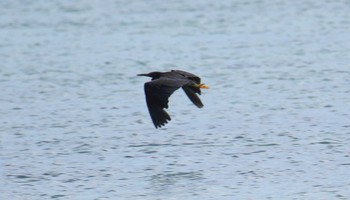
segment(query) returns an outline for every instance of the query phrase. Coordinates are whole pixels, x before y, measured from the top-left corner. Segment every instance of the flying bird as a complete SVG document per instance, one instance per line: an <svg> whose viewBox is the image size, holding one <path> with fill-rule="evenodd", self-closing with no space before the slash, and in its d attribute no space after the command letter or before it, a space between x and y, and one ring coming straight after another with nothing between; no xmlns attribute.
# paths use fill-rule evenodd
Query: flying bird
<svg viewBox="0 0 350 200"><path fill-rule="evenodd" d="M203 104L197 95L197 94L201 95L201 88L208 89L209 87L201 83L201 79L197 76L191 73L179 70L172 70L169 72L152 72L145 74L138 74L138 76L143 76L152 77L151 81L145 83L144 88L146 99L147 106L152 120L155 127L159 128L163 126L171 120L170 116L164 109L168 107L169 98L175 91L181 87L192 102L195 105L199 108L203 108Z"/></svg>

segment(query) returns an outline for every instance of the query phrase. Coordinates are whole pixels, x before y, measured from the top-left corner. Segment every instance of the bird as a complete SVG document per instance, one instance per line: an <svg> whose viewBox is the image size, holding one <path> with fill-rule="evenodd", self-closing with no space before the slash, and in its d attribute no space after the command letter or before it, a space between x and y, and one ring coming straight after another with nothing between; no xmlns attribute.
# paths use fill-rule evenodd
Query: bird
<svg viewBox="0 0 350 200"><path fill-rule="evenodd" d="M168 109L169 98L175 91L181 87L193 104L200 108L204 106L199 97L197 96L201 94L201 89L209 89L209 87L201 82L201 80L198 76L188 72L180 70L172 70L168 72L158 72L158 71L142 74L137 74L138 76L142 76L151 77L151 81L144 83L144 90L146 99L146 103L149 111L150 116L155 127L155 128L159 128L163 126L171 120L170 116L164 109Z"/></svg>

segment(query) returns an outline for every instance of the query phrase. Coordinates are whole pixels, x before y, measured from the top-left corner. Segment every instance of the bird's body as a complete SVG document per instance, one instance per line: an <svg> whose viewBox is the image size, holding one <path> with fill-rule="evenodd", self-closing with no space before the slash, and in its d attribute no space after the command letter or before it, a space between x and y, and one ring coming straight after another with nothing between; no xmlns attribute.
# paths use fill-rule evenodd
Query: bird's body
<svg viewBox="0 0 350 200"><path fill-rule="evenodd" d="M204 88L207 89L208 87L200 83L201 81L199 77L191 73L179 70L172 70L169 72L153 72L146 74L138 74L138 76L147 76L152 78L152 80L145 83L144 87L146 99L146 101L150 115L154 124L156 128L163 126L171 119L168 113L163 109L168 107L168 100L171 94L178 89L182 87L184 91L192 102L199 108L203 107L203 105L197 94L201 94L200 88Z"/></svg>

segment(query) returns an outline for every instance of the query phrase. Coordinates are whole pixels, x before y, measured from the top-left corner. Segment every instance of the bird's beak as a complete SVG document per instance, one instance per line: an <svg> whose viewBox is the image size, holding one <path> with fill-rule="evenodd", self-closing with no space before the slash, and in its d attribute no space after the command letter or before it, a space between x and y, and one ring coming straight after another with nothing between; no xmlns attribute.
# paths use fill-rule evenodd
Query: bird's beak
<svg viewBox="0 0 350 200"><path fill-rule="evenodd" d="M203 84L199 84L199 88L205 89L209 89L209 87L207 85Z"/></svg>
<svg viewBox="0 0 350 200"><path fill-rule="evenodd" d="M148 74L137 74L137 76L148 76Z"/></svg>

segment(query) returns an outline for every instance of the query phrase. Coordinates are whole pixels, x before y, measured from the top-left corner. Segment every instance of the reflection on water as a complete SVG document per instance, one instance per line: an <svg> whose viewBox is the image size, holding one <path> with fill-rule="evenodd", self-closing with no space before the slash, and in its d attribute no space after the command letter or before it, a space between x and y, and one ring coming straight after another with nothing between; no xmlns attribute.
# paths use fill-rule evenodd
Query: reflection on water
<svg viewBox="0 0 350 200"><path fill-rule="evenodd" d="M325 1L292 2L282 1L241 1L199 2L179 1L169 2L117 1L91 1L80 2L0 2L0 60L0 84L2 91L0 99L1 183L1 199L150 199L349 199L349 126L350 79L349 58L349 5L342 1L333 2ZM168 111L172 118L171 123L159 130L154 129L145 104L142 80L135 74L152 71L167 71L171 69L182 69L199 75L211 88L200 95L205 107L198 110L179 90L172 95Z"/></svg>

